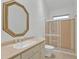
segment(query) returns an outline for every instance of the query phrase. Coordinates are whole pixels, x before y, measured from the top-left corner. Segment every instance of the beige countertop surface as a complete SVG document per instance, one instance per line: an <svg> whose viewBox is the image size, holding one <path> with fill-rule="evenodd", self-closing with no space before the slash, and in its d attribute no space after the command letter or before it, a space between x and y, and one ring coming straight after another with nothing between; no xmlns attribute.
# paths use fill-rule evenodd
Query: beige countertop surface
<svg viewBox="0 0 79 59"><path fill-rule="evenodd" d="M23 53L21 52L27 51L31 48L40 43L44 41L44 38L32 38L34 39L30 39L23 41L27 44L29 44L29 46L24 48L18 49L17 49L12 46L16 44L12 44L6 45L1 47L1 59L8 59L13 57L17 55ZM31 44L30 45L30 43L31 43Z"/></svg>

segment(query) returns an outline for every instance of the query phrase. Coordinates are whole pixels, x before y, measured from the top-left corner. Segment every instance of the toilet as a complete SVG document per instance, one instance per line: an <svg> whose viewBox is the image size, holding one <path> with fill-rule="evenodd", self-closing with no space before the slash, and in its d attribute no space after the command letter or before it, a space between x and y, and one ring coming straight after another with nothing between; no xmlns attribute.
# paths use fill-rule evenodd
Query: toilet
<svg viewBox="0 0 79 59"><path fill-rule="evenodd" d="M45 56L50 57L51 57L52 53L53 54L55 47L50 45L45 45Z"/></svg>

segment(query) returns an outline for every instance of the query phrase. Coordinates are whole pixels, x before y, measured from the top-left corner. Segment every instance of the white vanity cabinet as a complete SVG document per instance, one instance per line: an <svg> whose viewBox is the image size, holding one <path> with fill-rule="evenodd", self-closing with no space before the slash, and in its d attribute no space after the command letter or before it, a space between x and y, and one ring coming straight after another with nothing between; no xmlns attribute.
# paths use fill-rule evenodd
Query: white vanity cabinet
<svg viewBox="0 0 79 59"><path fill-rule="evenodd" d="M18 56L10 58L11 59L21 59L21 55L18 55Z"/></svg>
<svg viewBox="0 0 79 59"><path fill-rule="evenodd" d="M29 50L22 53L22 59L44 59L44 53L41 51L45 48L43 48L44 44L42 43L40 44L39 44L29 49Z"/></svg>
<svg viewBox="0 0 79 59"><path fill-rule="evenodd" d="M19 54L15 57L9 58L12 59L44 59L44 42L41 43L36 45L24 51L20 54Z"/></svg>
<svg viewBox="0 0 79 59"><path fill-rule="evenodd" d="M38 52L36 53L32 56L28 59L41 59L41 54L42 53Z"/></svg>
<svg viewBox="0 0 79 59"><path fill-rule="evenodd" d="M21 59L20 56L18 56L13 59Z"/></svg>
<svg viewBox="0 0 79 59"><path fill-rule="evenodd" d="M18 49L18 47L15 48L14 46L17 45L17 44L6 45L2 47L1 54L2 52L2 58L0 59L45 59L44 52L45 49L44 48L45 43L44 38L41 38L37 39L31 39L24 41L25 44L23 45L27 45L24 49L24 47ZM18 45L18 46L19 46L20 45ZM5 57L4 58L4 56L5 56Z"/></svg>

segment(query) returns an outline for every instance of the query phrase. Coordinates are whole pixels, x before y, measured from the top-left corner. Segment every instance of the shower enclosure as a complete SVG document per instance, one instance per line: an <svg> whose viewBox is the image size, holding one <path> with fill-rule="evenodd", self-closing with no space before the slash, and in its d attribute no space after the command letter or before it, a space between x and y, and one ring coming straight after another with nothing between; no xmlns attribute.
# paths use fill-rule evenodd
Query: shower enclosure
<svg viewBox="0 0 79 59"><path fill-rule="evenodd" d="M75 52L75 18L71 18L73 19L67 19L53 20L46 20L45 23L45 40L46 44L52 45L53 46L58 49L62 49L62 50Z"/></svg>

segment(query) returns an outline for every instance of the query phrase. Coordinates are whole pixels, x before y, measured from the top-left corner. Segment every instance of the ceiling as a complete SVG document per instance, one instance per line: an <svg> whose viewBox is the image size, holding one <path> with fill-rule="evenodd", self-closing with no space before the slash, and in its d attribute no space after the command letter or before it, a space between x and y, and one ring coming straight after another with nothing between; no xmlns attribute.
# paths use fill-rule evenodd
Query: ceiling
<svg viewBox="0 0 79 59"><path fill-rule="evenodd" d="M49 10L52 11L53 9L53 11L58 9L67 8L74 8L76 5L76 0L46 0L46 3Z"/></svg>

